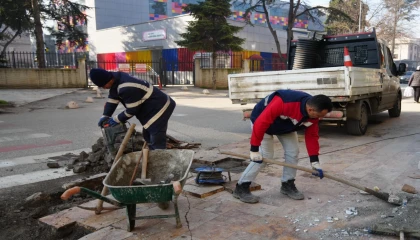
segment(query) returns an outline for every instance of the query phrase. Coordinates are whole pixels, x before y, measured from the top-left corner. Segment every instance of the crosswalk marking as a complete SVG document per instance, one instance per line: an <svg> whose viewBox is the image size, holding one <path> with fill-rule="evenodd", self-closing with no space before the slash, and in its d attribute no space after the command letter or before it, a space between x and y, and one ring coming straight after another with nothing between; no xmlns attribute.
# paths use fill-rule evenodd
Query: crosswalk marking
<svg viewBox="0 0 420 240"><path fill-rule="evenodd" d="M74 175L73 171L67 171L63 168L59 168L57 169L48 169L40 171L32 172L24 174L19 174L0 178L0 189L18 186L28 184L44 181L49 180L65 177Z"/></svg>
<svg viewBox="0 0 420 240"><path fill-rule="evenodd" d="M39 144L35 144L19 145L3 147L0 147L0 153L5 152L18 151L22 150L26 150L36 148L41 148L53 146L63 145L68 144L72 144L72 141L64 140L59 140L57 141Z"/></svg>
<svg viewBox="0 0 420 240"><path fill-rule="evenodd" d="M43 133L37 133L33 134L30 134L22 136L18 136L4 137L0 137L0 142L16 141L29 139L42 138L46 137L50 137L51 135Z"/></svg>
<svg viewBox="0 0 420 240"><path fill-rule="evenodd" d="M87 152L87 153L91 151L91 148L82 148L84 149L79 149L71 151L65 151L50 153L40 155L32 156L21 157L12 159L8 159L0 160L0 168L26 164L38 163L47 162L49 157L53 157L60 156L66 154L73 154L78 155L83 151Z"/></svg>
<svg viewBox="0 0 420 240"><path fill-rule="evenodd" d="M20 133L24 132L31 131L30 129L20 128L16 128L18 129L10 129L4 130L0 130L0 134L5 134Z"/></svg>

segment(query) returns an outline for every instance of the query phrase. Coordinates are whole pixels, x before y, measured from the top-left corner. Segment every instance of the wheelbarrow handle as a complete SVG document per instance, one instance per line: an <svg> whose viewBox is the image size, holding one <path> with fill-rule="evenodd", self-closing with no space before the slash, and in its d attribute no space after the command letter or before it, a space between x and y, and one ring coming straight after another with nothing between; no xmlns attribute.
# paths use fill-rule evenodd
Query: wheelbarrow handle
<svg viewBox="0 0 420 240"><path fill-rule="evenodd" d="M178 181L176 181L171 184L173 184L174 192L177 196L178 195L182 193L182 187L180 182Z"/></svg>
<svg viewBox="0 0 420 240"><path fill-rule="evenodd" d="M98 199L113 205L119 207L124 207L125 205L119 202L109 198L105 197L98 193L94 191L87 189L88 188L78 187L77 186L67 190L61 195L61 199L64 200L70 199L69 198L73 195L82 192L87 194Z"/></svg>
<svg viewBox="0 0 420 240"><path fill-rule="evenodd" d="M63 200L67 200L72 196L76 194L80 193L81 190L80 187L76 187L78 186L71 188L67 190L61 195L61 199Z"/></svg>

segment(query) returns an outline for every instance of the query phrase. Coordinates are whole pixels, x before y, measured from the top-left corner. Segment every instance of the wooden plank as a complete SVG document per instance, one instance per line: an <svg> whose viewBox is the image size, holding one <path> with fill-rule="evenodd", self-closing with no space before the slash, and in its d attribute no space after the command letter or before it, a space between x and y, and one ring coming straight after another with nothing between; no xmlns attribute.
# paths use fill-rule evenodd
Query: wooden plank
<svg viewBox="0 0 420 240"><path fill-rule="evenodd" d="M95 232L94 232L79 239L80 240L101 240L105 239L114 240L119 240L126 239L134 235L134 234L125 230L115 228L111 227L107 227Z"/></svg>
<svg viewBox="0 0 420 240"><path fill-rule="evenodd" d="M184 192L193 196L200 198L204 198L215 194L220 192L224 191L224 187L219 185L185 185L183 189Z"/></svg>

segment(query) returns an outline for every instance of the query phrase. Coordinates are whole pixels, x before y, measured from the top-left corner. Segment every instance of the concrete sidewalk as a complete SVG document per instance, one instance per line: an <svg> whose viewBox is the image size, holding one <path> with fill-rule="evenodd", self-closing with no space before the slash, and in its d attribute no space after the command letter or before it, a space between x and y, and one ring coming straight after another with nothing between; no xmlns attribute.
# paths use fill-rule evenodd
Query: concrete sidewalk
<svg viewBox="0 0 420 240"><path fill-rule="evenodd" d="M13 104L13 105L17 107L34 102L58 96L71 93L80 90L84 90L81 88L63 88L61 89L0 89L0 100L3 100ZM194 97L206 96L203 93L203 89L192 86L167 86L163 88L163 92L164 92L172 96L184 96ZM228 96L228 90L209 90L211 96ZM106 98L109 90L101 89L102 96ZM92 92L98 88L96 86L92 87ZM181 88L186 87L185 91Z"/></svg>
<svg viewBox="0 0 420 240"><path fill-rule="evenodd" d="M80 90L80 88L67 88L63 89L0 89L0 100L3 100L13 104L15 106L21 106L33 102L43 100L54 97L74 92L75 91Z"/></svg>
<svg viewBox="0 0 420 240"><path fill-rule="evenodd" d="M306 195L303 201L295 201L280 193L280 178L282 174L282 168L276 165L269 165L257 176L256 183L261 184L261 189L253 193L261 197L258 204L245 204L232 197L228 189L216 192L212 195L200 198L183 193L178 201L182 227L178 229L174 218L137 220L133 232L127 232L127 218L124 209L104 213L97 215L93 212L74 207L40 219L41 222L59 230L74 225L95 231L81 239L85 240L108 239L122 240L147 239L204 239L261 239L395 239L395 237L369 234L369 229L374 223L394 218L403 210L373 196L361 194L358 189L325 178L321 180L308 173L299 171L296 180L297 187ZM372 129L366 136L358 137L342 135L335 130L323 129L321 138L322 152L320 156L325 172L371 188L375 186L386 192L398 191L403 184L409 184L420 190L420 181L409 177L420 173L417 167L419 154L416 147L420 138L420 128L410 123L412 115L420 112L420 106L404 100L405 114L400 119L387 121ZM160 210L156 203L137 204L136 216L140 216L173 214L174 210L173 206L166 210ZM214 151L227 151L245 154L249 153L249 141L244 141L221 146ZM301 166L309 167L303 135L299 135ZM279 143L277 143L275 157L280 158L284 154ZM187 181L186 186L194 184L194 176ZM233 183L239 178L240 174L232 174ZM84 206L95 206L96 200L84 204ZM349 213L345 210L354 209L358 210L357 214ZM394 121L399 121L398 126L391 126ZM377 137L384 133L387 137ZM394 130L389 132L390 127Z"/></svg>

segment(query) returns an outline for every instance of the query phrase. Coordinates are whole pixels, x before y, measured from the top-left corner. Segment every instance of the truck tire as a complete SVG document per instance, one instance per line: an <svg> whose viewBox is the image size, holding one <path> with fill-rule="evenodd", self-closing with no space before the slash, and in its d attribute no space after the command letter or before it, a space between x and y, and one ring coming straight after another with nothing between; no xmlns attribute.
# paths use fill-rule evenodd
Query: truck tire
<svg viewBox="0 0 420 240"><path fill-rule="evenodd" d="M346 125L347 129L347 133L353 135L360 136L365 134L367 130L369 114L368 109L366 103L362 103L361 105L360 114L360 120L350 119L347 120Z"/></svg>
<svg viewBox="0 0 420 240"><path fill-rule="evenodd" d="M398 97L395 104L394 104L393 108L388 110L389 117L394 118L399 117L401 113L401 95L398 95Z"/></svg>

